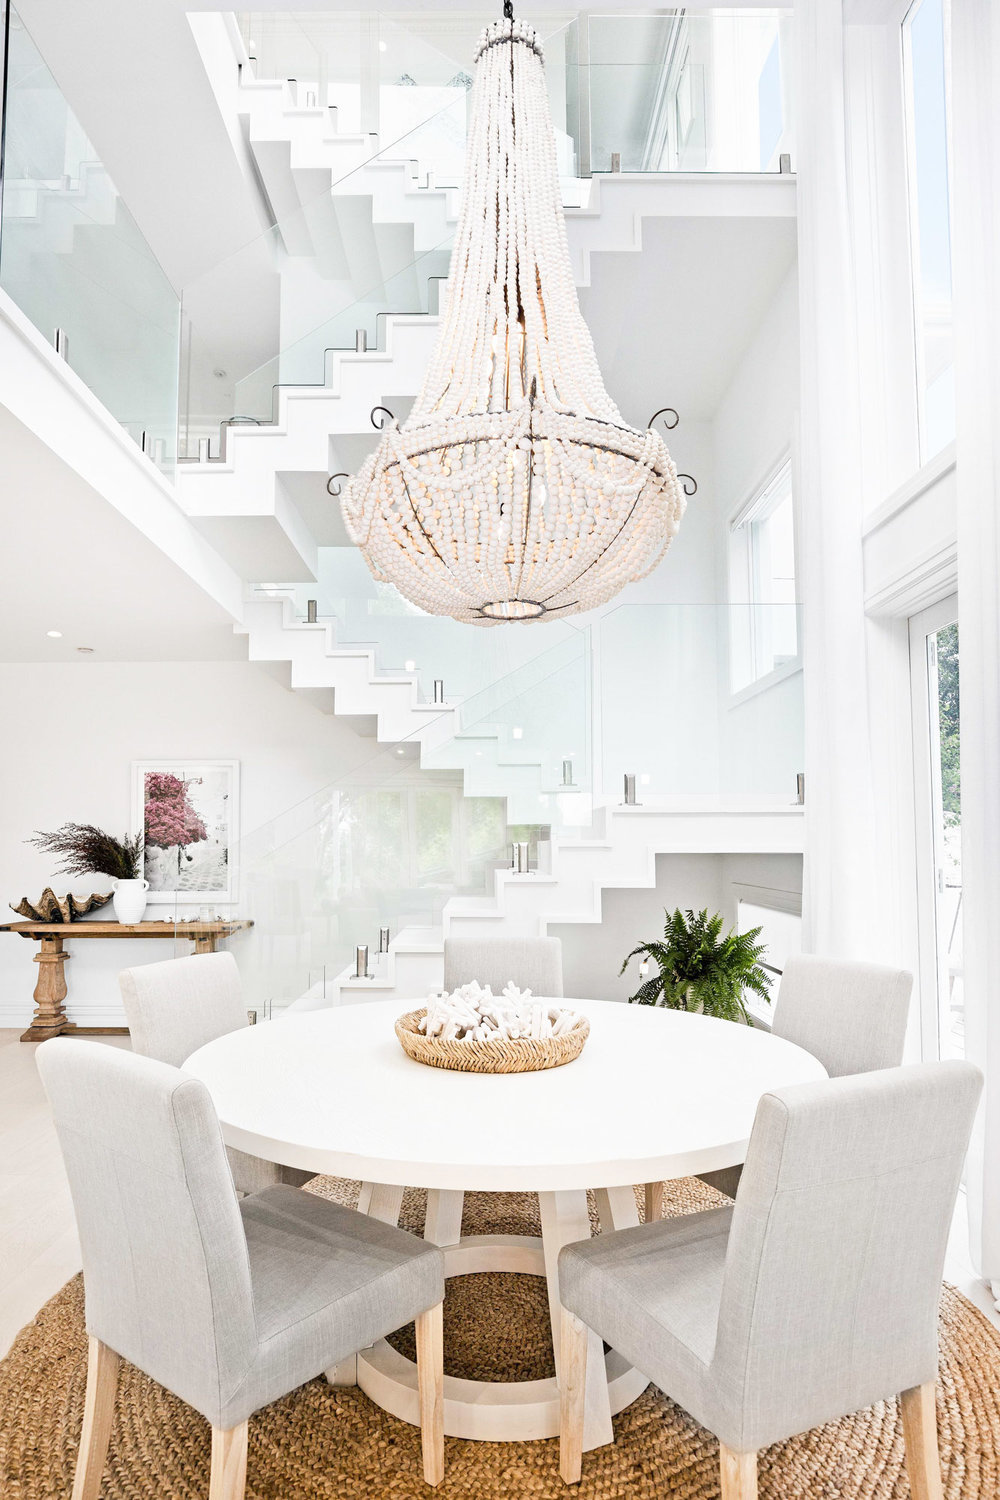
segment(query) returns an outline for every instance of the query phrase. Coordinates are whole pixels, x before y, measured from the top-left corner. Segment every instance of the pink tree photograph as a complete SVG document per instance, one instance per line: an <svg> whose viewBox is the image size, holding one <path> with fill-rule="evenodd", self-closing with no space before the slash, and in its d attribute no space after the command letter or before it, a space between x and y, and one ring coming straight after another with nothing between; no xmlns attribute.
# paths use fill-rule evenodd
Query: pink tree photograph
<svg viewBox="0 0 1000 1500"><path fill-rule="evenodd" d="M210 895L222 900L234 900L231 844L237 824L235 817L237 769L235 762L209 762L201 763L140 763L134 769L144 843L144 874L149 883L149 899L164 901L181 895L188 900Z"/></svg>

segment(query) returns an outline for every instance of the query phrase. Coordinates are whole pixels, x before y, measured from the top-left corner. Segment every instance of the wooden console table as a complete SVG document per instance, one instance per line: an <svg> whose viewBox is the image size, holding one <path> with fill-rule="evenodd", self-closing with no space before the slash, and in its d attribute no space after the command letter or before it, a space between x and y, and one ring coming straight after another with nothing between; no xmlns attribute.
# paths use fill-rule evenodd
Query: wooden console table
<svg viewBox="0 0 1000 1500"><path fill-rule="evenodd" d="M70 956L64 949L65 939L133 939L137 938L184 939L194 942L195 953L214 953L220 939L253 926L252 920L235 919L230 921L152 921L121 925L118 921L82 920L71 923L50 923L22 921L0 925L0 930L17 933L38 943L39 950L32 959L40 967L33 996L36 1009L31 1025L20 1039L25 1042L41 1041L60 1034L127 1034L126 1027L83 1027L67 1020L64 1005L68 991L64 966Z"/></svg>

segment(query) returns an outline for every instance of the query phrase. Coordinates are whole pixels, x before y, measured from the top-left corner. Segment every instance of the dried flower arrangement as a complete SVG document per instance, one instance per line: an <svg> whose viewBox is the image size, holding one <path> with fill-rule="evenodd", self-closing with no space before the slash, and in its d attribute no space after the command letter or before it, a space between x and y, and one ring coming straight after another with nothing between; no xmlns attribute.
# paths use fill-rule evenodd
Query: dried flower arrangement
<svg viewBox="0 0 1000 1500"><path fill-rule="evenodd" d="M52 833L37 832L27 842L43 852L59 856L63 860L58 872L71 875L99 873L122 881L142 878L143 835L125 835L120 839L92 825L68 822Z"/></svg>

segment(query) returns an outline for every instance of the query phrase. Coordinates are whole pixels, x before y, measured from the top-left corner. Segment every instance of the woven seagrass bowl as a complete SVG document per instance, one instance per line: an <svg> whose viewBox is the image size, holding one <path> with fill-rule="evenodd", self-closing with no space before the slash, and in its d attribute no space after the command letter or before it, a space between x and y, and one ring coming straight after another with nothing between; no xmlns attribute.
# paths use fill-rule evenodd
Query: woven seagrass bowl
<svg viewBox="0 0 1000 1500"><path fill-rule="evenodd" d="M590 1031L590 1021L583 1017L568 1031L561 1036L540 1040L521 1038L484 1041L429 1038L419 1029L419 1023L426 1014L426 1007L402 1015L395 1023L396 1033L404 1050L414 1060L430 1066L452 1070L494 1074L539 1071L561 1066L574 1060L580 1055Z"/></svg>

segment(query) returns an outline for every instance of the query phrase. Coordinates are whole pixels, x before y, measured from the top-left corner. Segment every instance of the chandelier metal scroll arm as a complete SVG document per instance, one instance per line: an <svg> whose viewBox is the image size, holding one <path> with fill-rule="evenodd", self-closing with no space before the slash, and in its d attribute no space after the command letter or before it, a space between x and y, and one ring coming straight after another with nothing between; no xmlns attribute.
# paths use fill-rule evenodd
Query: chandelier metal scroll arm
<svg viewBox="0 0 1000 1500"><path fill-rule="evenodd" d="M388 408L383 405L377 405L372 408L370 415L370 420L374 428L379 431L384 430L387 421L395 421L394 415ZM377 419L380 413L384 414L383 418Z"/></svg>
<svg viewBox="0 0 1000 1500"><path fill-rule="evenodd" d="M674 408L667 406L654 413L647 423L647 429L651 428L656 420L661 417L664 419L663 425L669 430L672 430L679 425L679 414ZM672 416L674 420L668 420L668 416Z"/></svg>
<svg viewBox="0 0 1000 1500"><path fill-rule="evenodd" d="M338 481L350 478L348 473L341 471L330 476L326 483L327 493L333 497L339 497L342 491L342 487Z"/></svg>
<svg viewBox="0 0 1000 1500"><path fill-rule="evenodd" d="M681 485L686 496L690 497L697 493L698 487L697 483L693 477L686 473L678 473L677 478Z"/></svg>

